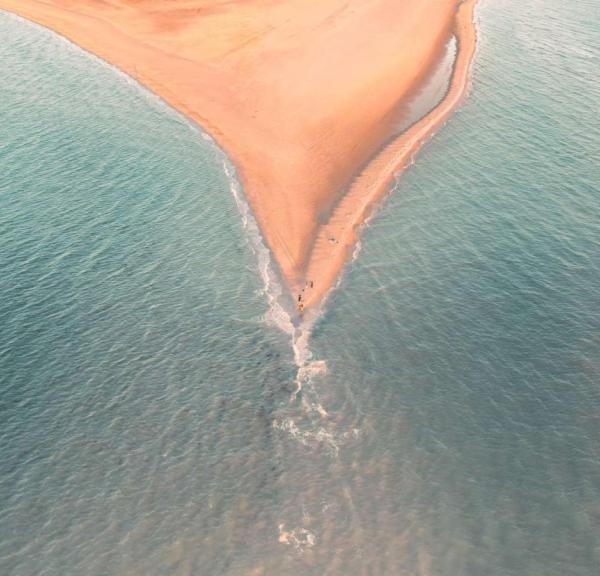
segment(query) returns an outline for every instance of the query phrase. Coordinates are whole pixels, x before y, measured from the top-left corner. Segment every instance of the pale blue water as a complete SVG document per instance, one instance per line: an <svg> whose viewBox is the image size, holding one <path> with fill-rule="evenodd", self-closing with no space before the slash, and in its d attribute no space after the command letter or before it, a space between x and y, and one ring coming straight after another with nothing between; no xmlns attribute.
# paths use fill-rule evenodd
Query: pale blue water
<svg viewBox="0 0 600 576"><path fill-rule="evenodd" d="M484 0L479 10L481 39L469 101L423 151L363 234L362 249L313 330L311 360L298 375L289 336L278 328L261 273L265 265L250 224L245 228L219 151L186 121L117 72L42 29L0 13L0 575L285 575L596 576L600 563L600 6L596 1Z"/></svg>

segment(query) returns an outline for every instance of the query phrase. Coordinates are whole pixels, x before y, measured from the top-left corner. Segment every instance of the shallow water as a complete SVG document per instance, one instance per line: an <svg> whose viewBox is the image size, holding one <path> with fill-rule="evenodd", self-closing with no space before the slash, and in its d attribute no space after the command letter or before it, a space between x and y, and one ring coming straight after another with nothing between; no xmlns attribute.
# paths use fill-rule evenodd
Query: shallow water
<svg viewBox="0 0 600 576"><path fill-rule="evenodd" d="M12 575L324 574L593 576L600 564L600 142L599 109L600 13L596 2L484 0L479 9L481 38L469 101L423 150L363 234L362 248L314 328L310 350L297 341L296 352L313 354L298 373L284 315L272 307L275 284L264 294L266 264L249 219L245 228L222 154L190 124L122 75L46 31L0 13L0 300L0 573Z"/></svg>
<svg viewBox="0 0 600 576"><path fill-rule="evenodd" d="M400 118L394 129L394 135L398 135L403 133L416 123L423 118L441 102L444 98L449 89L457 54L457 42L456 37L452 37L450 41L445 48L443 56L425 80L424 84L407 104L403 106L399 114Z"/></svg>

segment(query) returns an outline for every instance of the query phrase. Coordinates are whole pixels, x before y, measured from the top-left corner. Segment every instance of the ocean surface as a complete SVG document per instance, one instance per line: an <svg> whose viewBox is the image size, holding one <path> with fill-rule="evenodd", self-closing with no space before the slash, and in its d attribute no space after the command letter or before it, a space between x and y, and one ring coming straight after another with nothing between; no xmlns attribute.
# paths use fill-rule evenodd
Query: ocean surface
<svg viewBox="0 0 600 576"><path fill-rule="evenodd" d="M226 158L201 131L122 74L42 28L0 12L0 560L1 576L329 575L454 576L597 576L600 570L600 4L597 0L483 0L478 10L480 39L469 100L423 150L362 233L362 245L307 339L292 338L265 252Z"/></svg>

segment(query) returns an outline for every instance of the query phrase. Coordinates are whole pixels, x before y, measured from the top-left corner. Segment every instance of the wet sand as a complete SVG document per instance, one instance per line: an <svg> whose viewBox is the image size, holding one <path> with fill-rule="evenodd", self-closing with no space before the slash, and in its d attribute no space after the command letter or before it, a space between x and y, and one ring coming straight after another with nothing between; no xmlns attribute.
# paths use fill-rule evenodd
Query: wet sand
<svg viewBox="0 0 600 576"><path fill-rule="evenodd" d="M216 0L184 0L175 4L166 0L0 0L0 7L48 27L123 70L208 131L233 160L257 222L295 302L300 294L306 309L317 305L335 282L357 241L356 230L385 192L393 177L447 118L465 94L476 37L473 22L474 0L370 0L324 0L312 3L301 0L274 3L263 0L223 2ZM458 39L458 53L448 94L437 107L398 138L392 135L398 113L418 91L441 58L452 35Z"/></svg>

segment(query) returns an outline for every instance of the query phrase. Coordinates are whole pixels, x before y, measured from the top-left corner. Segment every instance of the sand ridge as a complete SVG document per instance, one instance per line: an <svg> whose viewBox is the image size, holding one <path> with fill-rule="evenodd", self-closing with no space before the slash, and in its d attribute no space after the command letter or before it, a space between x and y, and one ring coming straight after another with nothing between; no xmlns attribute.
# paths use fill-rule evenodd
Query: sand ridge
<svg viewBox="0 0 600 576"><path fill-rule="evenodd" d="M315 307L336 281L356 241L356 229L388 187L393 176L460 102L468 83L469 65L474 51L473 0L318 0L231 0L0 0L0 7L48 27L123 70L209 131L235 164L247 198L294 302L306 308ZM442 56L452 34L458 38L459 49L451 86L443 102L404 134L390 142L393 121Z"/></svg>

